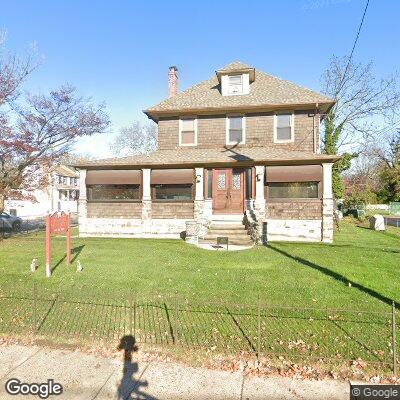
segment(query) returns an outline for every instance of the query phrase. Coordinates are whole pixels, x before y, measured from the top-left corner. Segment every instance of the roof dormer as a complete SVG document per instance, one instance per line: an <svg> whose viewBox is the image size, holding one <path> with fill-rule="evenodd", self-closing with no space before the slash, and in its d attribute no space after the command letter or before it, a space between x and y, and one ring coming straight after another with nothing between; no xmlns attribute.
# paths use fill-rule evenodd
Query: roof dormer
<svg viewBox="0 0 400 400"><path fill-rule="evenodd" d="M250 94L250 85L255 79L255 69L240 62L234 62L221 69L216 72L217 77L221 87L221 94L224 96Z"/></svg>

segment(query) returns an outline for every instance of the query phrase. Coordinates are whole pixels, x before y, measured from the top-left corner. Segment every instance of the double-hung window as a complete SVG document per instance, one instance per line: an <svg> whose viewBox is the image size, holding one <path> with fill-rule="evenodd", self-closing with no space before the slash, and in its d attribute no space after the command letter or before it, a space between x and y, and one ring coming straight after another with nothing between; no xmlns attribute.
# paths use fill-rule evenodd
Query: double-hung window
<svg viewBox="0 0 400 400"><path fill-rule="evenodd" d="M180 126L179 145L182 146L196 146L197 144L197 119L195 118L183 118L185 119L180 119Z"/></svg>
<svg viewBox="0 0 400 400"><path fill-rule="evenodd" d="M243 144L245 141L245 116L227 116L227 136L226 140L227 144Z"/></svg>
<svg viewBox="0 0 400 400"><path fill-rule="evenodd" d="M228 76L228 94L242 94L243 92L243 75L232 75Z"/></svg>
<svg viewBox="0 0 400 400"><path fill-rule="evenodd" d="M285 143L294 141L294 114L290 113L280 114L276 114L275 117L275 139L274 137L276 143Z"/></svg>

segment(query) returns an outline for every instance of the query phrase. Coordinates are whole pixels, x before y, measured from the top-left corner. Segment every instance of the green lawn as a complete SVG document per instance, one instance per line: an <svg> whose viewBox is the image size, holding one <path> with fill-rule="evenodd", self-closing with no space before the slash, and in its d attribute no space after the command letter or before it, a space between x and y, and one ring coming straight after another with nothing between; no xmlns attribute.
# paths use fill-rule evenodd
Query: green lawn
<svg viewBox="0 0 400 400"><path fill-rule="evenodd" d="M375 232L349 221L341 223L341 232L336 232L334 245L277 243L240 252L204 251L180 241L131 239L74 238L74 263L69 267L64 263L65 238L54 238L53 275L50 279L44 276L44 245L42 233L14 237L0 242L0 331L22 333L28 326L44 336L53 335L59 340L67 334L84 339L97 337L115 340L132 329L139 341L159 344L183 343L188 345L263 352L292 358L323 357L345 360L359 358L389 366L391 361L391 302L400 303L400 229L393 228L383 233ZM33 257L39 258L40 267L34 275L28 269ZM76 263L79 258L84 268L83 273L76 272Z"/></svg>
<svg viewBox="0 0 400 400"><path fill-rule="evenodd" d="M400 229L394 228L384 233L376 232L344 222L340 232L336 232L334 245L316 244L275 243L267 247L259 247L240 252L204 251L181 241L167 240L135 239L74 238L73 246L75 250L73 266L68 267L62 258L65 254L65 238L54 238L53 263L56 267L50 280L44 277L44 234L38 234L7 239L0 243L0 285L4 291L18 283L28 288L35 282L42 288L58 289L76 295L82 295L82 285L86 294L115 295L133 293L144 296L174 294L176 290L182 297L211 301L226 301L238 303L254 303L259 296L267 302L271 301L280 305L313 302L325 307L346 304L350 301L393 299L400 303ZM33 257L39 258L40 267L34 275L28 269ZM84 268L82 273L76 273L76 262L79 258Z"/></svg>

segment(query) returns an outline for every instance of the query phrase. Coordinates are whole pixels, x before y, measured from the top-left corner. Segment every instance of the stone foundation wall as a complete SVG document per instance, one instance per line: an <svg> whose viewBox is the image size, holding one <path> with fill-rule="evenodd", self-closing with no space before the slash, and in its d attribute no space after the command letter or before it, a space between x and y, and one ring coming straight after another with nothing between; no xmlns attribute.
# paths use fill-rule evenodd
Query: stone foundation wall
<svg viewBox="0 0 400 400"><path fill-rule="evenodd" d="M84 221L80 219L79 228L79 236L85 236L130 236L142 233L142 223L141 219L113 218L95 218L86 218Z"/></svg>
<svg viewBox="0 0 400 400"><path fill-rule="evenodd" d="M320 242L322 239L321 235L322 231L322 220L289 220L267 219L264 228L266 231L267 241L291 241L298 242L302 241L307 242Z"/></svg>
<svg viewBox="0 0 400 400"><path fill-rule="evenodd" d="M141 218L142 212L142 202L87 202L87 218L119 218L132 219Z"/></svg>
<svg viewBox="0 0 400 400"><path fill-rule="evenodd" d="M299 201L289 201L271 202L267 200L266 203L266 216L268 219L293 220L322 220L322 204L321 200Z"/></svg>
<svg viewBox="0 0 400 400"><path fill-rule="evenodd" d="M186 229L186 220L178 219L169 219L142 221L141 219L107 218L88 218L84 220L80 220L80 230L79 235L83 237L126 237L149 238L171 238L178 239L183 237Z"/></svg>
<svg viewBox="0 0 400 400"><path fill-rule="evenodd" d="M333 217L333 199L329 198L327 198L323 200L323 226L322 228L323 242L328 243L332 243L333 241L333 232L334 234L333 226L334 222Z"/></svg>
<svg viewBox="0 0 400 400"><path fill-rule="evenodd" d="M193 202L155 202L153 201L151 205L151 215L152 219L194 219L194 206Z"/></svg>

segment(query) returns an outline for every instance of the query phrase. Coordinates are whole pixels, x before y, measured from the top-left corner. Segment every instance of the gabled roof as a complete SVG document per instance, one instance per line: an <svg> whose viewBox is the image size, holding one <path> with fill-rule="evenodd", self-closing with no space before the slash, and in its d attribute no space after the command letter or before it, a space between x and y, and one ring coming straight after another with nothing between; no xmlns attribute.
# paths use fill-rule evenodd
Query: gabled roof
<svg viewBox="0 0 400 400"><path fill-rule="evenodd" d="M240 61L235 61L219 69L218 71L223 72L231 72L244 69L252 69L254 68Z"/></svg>
<svg viewBox="0 0 400 400"><path fill-rule="evenodd" d="M133 168L150 167L172 167L196 166L219 165L253 165L254 163L267 164L317 164L323 162L333 162L341 158L335 155L319 154L308 152L294 151L283 149L267 149L264 147L233 147L229 148L225 148L195 149L184 149L160 150L144 155L89 161L75 164L76 168L102 168L106 169L112 167L122 168L127 167Z"/></svg>
<svg viewBox="0 0 400 400"><path fill-rule="evenodd" d="M250 85L250 93L241 95L222 96L217 75L171 97L144 111L149 117L157 120L159 116L195 111L206 111L250 109L265 109L282 106L299 106L314 105L318 103L320 108L325 109L334 103L334 100L319 93L255 69L255 80ZM227 65L217 71L217 74L226 73L230 73L236 71L252 69L253 67L237 61Z"/></svg>
<svg viewBox="0 0 400 400"><path fill-rule="evenodd" d="M77 171L73 168L69 166L61 164L52 169L52 171L58 175L62 176L71 177L78 177L79 175Z"/></svg>
<svg viewBox="0 0 400 400"><path fill-rule="evenodd" d="M221 82L221 76L225 74L236 73L249 73L250 82L253 82L255 78L255 68L243 63L239 61L236 61L231 63L220 69L216 71L216 74L219 82Z"/></svg>

